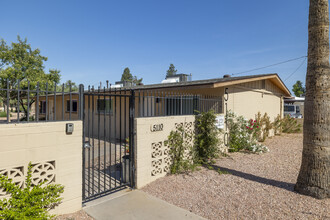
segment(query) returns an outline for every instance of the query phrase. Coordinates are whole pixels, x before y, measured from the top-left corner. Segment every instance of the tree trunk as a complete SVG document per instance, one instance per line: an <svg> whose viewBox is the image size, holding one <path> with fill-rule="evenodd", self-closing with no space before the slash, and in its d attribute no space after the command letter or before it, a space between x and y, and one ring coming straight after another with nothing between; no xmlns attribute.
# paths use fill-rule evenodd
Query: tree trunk
<svg viewBox="0 0 330 220"><path fill-rule="evenodd" d="M300 171L295 188L297 192L320 199L326 198L330 198L330 78L329 55L329 17L328 0L310 0L309 17L309 24L308 29L309 33L308 46L308 61L306 81L305 113L304 126L304 134L302 160Z"/></svg>

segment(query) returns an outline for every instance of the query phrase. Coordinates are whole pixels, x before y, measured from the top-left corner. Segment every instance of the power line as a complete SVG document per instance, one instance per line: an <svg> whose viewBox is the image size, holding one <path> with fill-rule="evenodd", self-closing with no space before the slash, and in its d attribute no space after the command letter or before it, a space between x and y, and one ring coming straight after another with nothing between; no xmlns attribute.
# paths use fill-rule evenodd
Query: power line
<svg viewBox="0 0 330 220"><path fill-rule="evenodd" d="M230 74L233 75L238 75L244 73L246 73L254 71L263 69L274 66L279 65L290 62L304 58L308 57L307 56L304 56L300 57L288 60L273 64L262 67L249 70L236 73Z"/></svg>
<svg viewBox="0 0 330 220"><path fill-rule="evenodd" d="M307 59L307 58L306 56L302 63L298 66L296 70L291 73L284 81L288 80L294 73L296 73L305 62Z"/></svg>

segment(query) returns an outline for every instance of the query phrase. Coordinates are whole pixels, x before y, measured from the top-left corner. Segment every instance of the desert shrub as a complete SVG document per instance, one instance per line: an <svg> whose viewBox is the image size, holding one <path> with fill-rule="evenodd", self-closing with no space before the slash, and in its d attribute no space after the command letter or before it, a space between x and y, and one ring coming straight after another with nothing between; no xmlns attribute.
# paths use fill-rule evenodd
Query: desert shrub
<svg viewBox="0 0 330 220"><path fill-rule="evenodd" d="M257 132L257 137L258 141L263 142L265 141L268 136L269 138L269 131L273 128L273 124L270 120L270 118L266 112L262 117L260 112L258 112L257 116L256 114L256 119L255 119L260 128Z"/></svg>
<svg viewBox="0 0 330 220"><path fill-rule="evenodd" d="M273 123L272 123L275 135L281 135L281 133L296 133L301 132L302 125L298 123L297 119L293 118L292 118L288 115L283 118L282 119L280 115L278 115L275 119Z"/></svg>
<svg viewBox="0 0 330 220"><path fill-rule="evenodd" d="M189 133L187 133L183 126L179 126L176 130L172 131L168 137L168 138L167 142L170 148L169 153L172 162L171 164L170 171L172 174L188 172L188 171L193 170L194 166L191 158L192 156L192 145L185 141L189 137Z"/></svg>
<svg viewBox="0 0 330 220"><path fill-rule="evenodd" d="M31 163L29 163L27 175L25 182L25 187L21 188L14 183L4 175L0 175L0 187L10 194L10 197L0 200L0 219L12 220L25 219L49 219L54 217L48 213L48 211L58 205L61 201L60 194L64 192L64 187L58 184L53 184L45 185L45 182L35 185L32 184L32 167Z"/></svg>
<svg viewBox="0 0 330 220"><path fill-rule="evenodd" d="M280 135L282 132L282 120L280 115L276 115L278 116L275 118L273 123L274 135Z"/></svg>
<svg viewBox="0 0 330 220"><path fill-rule="evenodd" d="M283 133L297 133L301 131L301 124L299 124L295 118L292 118L288 115L282 119L281 126L281 128Z"/></svg>
<svg viewBox="0 0 330 220"><path fill-rule="evenodd" d="M207 112L203 112L195 116L196 127L196 131L194 151L194 158L195 162L200 163L209 163L211 159L217 158L220 152L219 149L220 140L219 138L220 130L216 126L216 115L212 110Z"/></svg>
<svg viewBox="0 0 330 220"><path fill-rule="evenodd" d="M250 151L254 153L268 152L269 150L267 147L262 145L257 142L257 138L259 133L261 129L257 121L252 119L248 120L241 116L237 116L237 115L230 111L226 115L226 122L228 127L229 133L228 143L230 152L237 152L242 150L246 150Z"/></svg>
<svg viewBox="0 0 330 220"><path fill-rule="evenodd" d="M262 119L262 124L261 128L263 133L262 141L265 141L269 136L269 132L272 128L273 130L273 124L270 120L270 118L267 113L265 113Z"/></svg>

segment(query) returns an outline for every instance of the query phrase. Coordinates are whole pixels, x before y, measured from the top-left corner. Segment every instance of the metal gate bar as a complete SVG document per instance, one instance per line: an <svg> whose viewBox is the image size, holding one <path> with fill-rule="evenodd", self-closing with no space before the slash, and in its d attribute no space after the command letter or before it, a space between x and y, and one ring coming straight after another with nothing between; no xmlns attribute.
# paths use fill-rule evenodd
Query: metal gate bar
<svg viewBox="0 0 330 220"><path fill-rule="evenodd" d="M99 86L96 92L94 88L89 86L87 91L80 93L80 105L81 115L83 122L83 201L87 201L103 195L117 189L127 186L134 187L133 175L134 143L134 112L135 106L134 95L134 91L130 90L121 90L116 89L112 90L104 87L102 90ZM83 92L83 86L79 89ZM123 161L122 158L126 158L129 157Z"/></svg>

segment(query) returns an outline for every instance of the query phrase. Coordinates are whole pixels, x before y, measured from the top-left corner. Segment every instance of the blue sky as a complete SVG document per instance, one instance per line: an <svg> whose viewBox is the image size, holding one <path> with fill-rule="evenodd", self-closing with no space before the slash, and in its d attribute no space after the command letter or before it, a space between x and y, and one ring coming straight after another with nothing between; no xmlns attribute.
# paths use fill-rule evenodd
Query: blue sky
<svg viewBox="0 0 330 220"><path fill-rule="evenodd" d="M70 79L78 83L96 85L101 81L108 80L112 83L119 80L125 67L129 67L132 74L142 78L145 84L158 83L164 79L169 64L173 63L180 73L189 73L193 74L193 80L215 78L228 74L240 72L264 66L307 55L308 0L279 0L275 1L265 0L221 0L190 0L162 1L158 0L122 1L77 1L73 0L61 1L54 1L34 0L28 1L2 0L0 18L1 23L0 36L8 43L16 41L17 35L27 39L33 48L39 48L42 55L47 56L46 69L55 68L61 70L62 82ZM240 75L276 73L284 80L302 63L303 58L289 63ZM306 61L298 71L285 82L290 90L297 79L305 82L306 66Z"/></svg>

